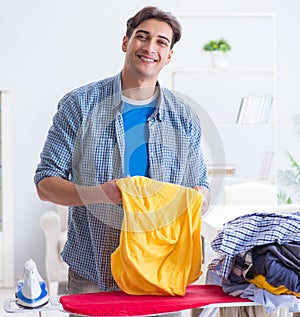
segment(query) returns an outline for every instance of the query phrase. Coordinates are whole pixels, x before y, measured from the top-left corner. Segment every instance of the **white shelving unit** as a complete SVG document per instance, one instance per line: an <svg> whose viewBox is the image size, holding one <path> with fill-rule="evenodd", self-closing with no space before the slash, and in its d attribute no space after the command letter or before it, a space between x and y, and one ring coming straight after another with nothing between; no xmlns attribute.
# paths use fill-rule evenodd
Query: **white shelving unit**
<svg viewBox="0 0 300 317"><path fill-rule="evenodd" d="M1 133L0 137L1 147L0 151L1 155L0 176L1 180L0 185L0 217L1 221L0 240L0 287L14 287L15 282L14 275L14 261L13 216L12 171L12 154L11 147L12 143L11 126L11 93L8 91L0 90L0 122L1 126L0 133Z"/></svg>
<svg viewBox="0 0 300 317"><path fill-rule="evenodd" d="M198 105L199 117L205 110L211 118L223 142L225 153L225 162L210 162L215 164L228 163L235 164L236 172L234 176L225 178L227 183L234 183L246 181L258 181L270 183L276 183L277 162L276 157L276 110L277 106L276 85L276 16L272 13L217 13L211 14L192 14L178 15L183 27L183 37L187 34L187 38L180 48L175 51L176 56L170 67L170 88L185 94L195 100ZM273 97L272 116L269 124L236 124L236 119L242 98L250 95L269 95ZM217 38L224 38L231 44L232 49L228 68L214 68L210 67L209 53L201 51L204 43ZM261 169L265 152L274 152L271 173L266 177L261 177L262 173ZM190 51L190 58L184 58ZM253 55L249 54L249 50L253 51ZM203 131L207 127L203 123ZM263 51L260 57L259 51Z"/></svg>

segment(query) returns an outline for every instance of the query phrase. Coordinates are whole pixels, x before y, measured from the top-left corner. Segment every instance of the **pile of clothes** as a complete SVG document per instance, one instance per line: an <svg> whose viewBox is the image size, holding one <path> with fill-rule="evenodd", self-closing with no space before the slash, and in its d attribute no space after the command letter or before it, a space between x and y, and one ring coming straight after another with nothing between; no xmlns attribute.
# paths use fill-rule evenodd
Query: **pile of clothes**
<svg viewBox="0 0 300 317"><path fill-rule="evenodd" d="M224 291L232 295L248 298L264 306L268 313L283 306L288 306L291 312L300 311L300 211L289 213L269 213L261 212L248 214L244 215L224 224L223 228L212 242L212 249L220 255L219 257L210 263L207 275L207 283L222 285Z"/></svg>

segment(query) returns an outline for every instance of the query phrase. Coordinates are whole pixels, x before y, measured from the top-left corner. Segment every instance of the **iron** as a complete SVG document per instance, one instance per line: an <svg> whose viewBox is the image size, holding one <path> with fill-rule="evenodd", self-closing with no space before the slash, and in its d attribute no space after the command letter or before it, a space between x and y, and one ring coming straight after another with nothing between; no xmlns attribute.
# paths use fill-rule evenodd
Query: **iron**
<svg viewBox="0 0 300 317"><path fill-rule="evenodd" d="M48 303L49 299L46 283L41 277L39 273L35 262L31 259L26 261L24 265L24 270L23 277L17 284L15 296L16 296L16 302L19 306L27 308L34 308L42 306Z"/></svg>

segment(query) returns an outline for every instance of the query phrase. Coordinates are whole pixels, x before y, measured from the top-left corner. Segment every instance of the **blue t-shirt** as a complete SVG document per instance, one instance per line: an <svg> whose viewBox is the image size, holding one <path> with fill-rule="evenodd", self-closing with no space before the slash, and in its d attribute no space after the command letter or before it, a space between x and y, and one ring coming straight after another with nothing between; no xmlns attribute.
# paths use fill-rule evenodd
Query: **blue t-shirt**
<svg viewBox="0 0 300 317"><path fill-rule="evenodd" d="M123 97L124 104L123 109L123 117L125 136L124 170L124 177L129 176L144 176L149 177L148 138L149 140L148 125L148 119L154 111L157 105L157 94L154 94L150 99L139 101L133 100Z"/></svg>

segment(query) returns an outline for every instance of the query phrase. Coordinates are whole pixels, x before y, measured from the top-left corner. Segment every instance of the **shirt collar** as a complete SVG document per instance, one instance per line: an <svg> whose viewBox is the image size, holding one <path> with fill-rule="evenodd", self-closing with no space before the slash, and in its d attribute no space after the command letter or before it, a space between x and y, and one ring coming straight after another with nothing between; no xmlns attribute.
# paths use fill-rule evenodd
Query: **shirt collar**
<svg viewBox="0 0 300 317"><path fill-rule="evenodd" d="M163 94L162 89L159 83L158 81L156 85L158 88L159 93L157 107L155 111L153 113L151 117L153 117L157 119L159 121L163 121L164 117L164 109L165 107L163 99Z"/></svg>
<svg viewBox="0 0 300 317"><path fill-rule="evenodd" d="M122 93L121 78L122 72L121 72L115 76L114 86L113 89L114 93L112 96L112 104L114 108L121 107L123 103L122 98ZM156 110L153 112L152 117L154 117L159 121L163 121L164 119L164 111L165 105L163 99L163 92L162 87L161 87L159 82L157 80L156 86L158 87L159 95L158 100L158 104Z"/></svg>
<svg viewBox="0 0 300 317"><path fill-rule="evenodd" d="M116 108L121 106L122 104L122 96L121 79L121 74L122 74L121 72L115 76L115 80L113 82L113 93L111 97L112 99L112 103L111 103L113 108Z"/></svg>

